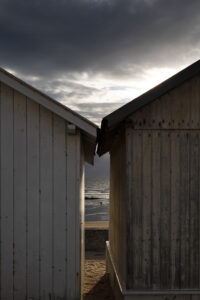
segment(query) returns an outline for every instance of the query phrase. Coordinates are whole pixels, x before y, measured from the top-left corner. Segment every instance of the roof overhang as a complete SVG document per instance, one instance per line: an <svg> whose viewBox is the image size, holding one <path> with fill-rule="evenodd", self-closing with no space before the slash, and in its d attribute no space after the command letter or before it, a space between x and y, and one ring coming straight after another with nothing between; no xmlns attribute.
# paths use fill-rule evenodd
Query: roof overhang
<svg viewBox="0 0 200 300"><path fill-rule="evenodd" d="M101 130L97 140L98 145L97 152L99 156L104 154L109 151L113 134L116 132L117 128L121 127L125 122L126 118L143 107L154 101L163 95L184 83L186 81L197 75L200 71L200 59L194 63L176 74L170 78L138 97L115 111L103 118L101 125Z"/></svg>
<svg viewBox="0 0 200 300"><path fill-rule="evenodd" d="M88 145L90 154L89 156L87 155L86 159L89 163L93 163L93 157L95 153L97 133L98 126L93 123L64 105L45 94L23 81L0 67L0 81L21 93L32 100L46 108L64 119L68 122L73 124L81 130L83 138L85 145Z"/></svg>

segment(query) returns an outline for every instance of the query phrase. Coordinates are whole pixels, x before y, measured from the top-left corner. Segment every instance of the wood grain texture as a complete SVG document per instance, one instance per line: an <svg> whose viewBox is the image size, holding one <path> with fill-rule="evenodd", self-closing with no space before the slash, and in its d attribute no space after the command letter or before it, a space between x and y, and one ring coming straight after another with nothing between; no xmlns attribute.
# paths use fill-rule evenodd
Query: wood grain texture
<svg viewBox="0 0 200 300"><path fill-rule="evenodd" d="M66 197L66 161L65 136L66 138L65 129L65 121L54 114L53 119L54 119L53 124L54 124L53 131L53 171L54 169L53 178L53 212L54 216L53 229L53 266L54 264L53 273L53 283L54 293L56 296L61 298L66 296L66 285L65 287L66 269L65 267L66 263Z"/></svg>
<svg viewBox="0 0 200 300"><path fill-rule="evenodd" d="M40 259L40 297L46 299L47 295L53 295L53 254L53 217L54 219L53 210L53 163L52 159L53 155L52 151L53 137L53 132L52 113L44 108L40 106L40 194Z"/></svg>
<svg viewBox="0 0 200 300"><path fill-rule="evenodd" d="M74 297L76 298L80 297L81 282L80 279L80 272L81 260L80 262L81 254L81 250L80 219L80 189L76 189L78 187L80 188L80 170L80 135L75 135L67 134L67 198L67 272L66 277L67 295L69 299Z"/></svg>
<svg viewBox="0 0 200 300"><path fill-rule="evenodd" d="M143 267L143 284L146 288L150 288L152 285L152 175L151 177L152 169L152 137L151 133L147 132L143 132L143 139L142 143L143 149L142 148L143 164L142 163L143 169L142 171L143 175L143 189L142 194L143 201L142 210L142 230L143 250L142 248L143 254L143 259L142 257L143 264L142 269Z"/></svg>
<svg viewBox="0 0 200 300"><path fill-rule="evenodd" d="M198 288L199 286L199 229L199 134L195 132L190 134L190 190L189 194L190 200L190 205L189 210L190 214L189 219L190 217L190 229L189 227L190 247L190 288Z"/></svg>
<svg viewBox="0 0 200 300"><path fill-rule="evenodd" d="M18 300L25 299L26 295L27 287L26 274L27 252L27 205L26 170L26 138L27 134L26 129L26 97L18 92L14 92L14 175L14 232L14 299Z"/></svg>
<svg viewBox="0 0 200 300"><path fill-rule="evenodd" d="M40 201L39 192L39 151L39 105L28 99L27 104L27 297L31 299L39 299L39 235L40 237L39 229L39 205L40 207L39 199Z"/></svg>
<svg viewBox="0 0 200 300"><path fill-rule="evenodd" d="M190 285L189 271L190 267L190 258L189 237L190 233L189 232L190 227L189 208L190 210L189 197L190 189L189 184L190 180L189 176L190 172L189 161L189 132L185 132L180 135L180 157L181 161L180 168L180 196L181 202L180 213L181 219L180 217L181 227L181 252L180 256L181 280L181 288L188 288Z"/></svg>
<svg viewBox="0 0 200 300"><path fill-rule="evenodd" d="M66 121L51 112L20 93L1 83L0 88L0 208L0 235L1 239L0 248L0 298L5 300L16 299L64 299L75 299L80 297L81 285L81 277L83 273L84 256L83 252L84 238L84 158L82 143L82 137L78 129L69 138L69 146Z"/></svg>
<svg viewBox="0 0 200 300"><path fill-rule="evenodd" d="M132 132L132 162L133 160L132 167L132 202L133 230L132 236L133 250L133 263L134 261L133 268L133 287L138 289L143 287L143 280L144 276L143 271L143 244L142 235L143 229L142 225L143 199L143 163L142 150L143 140L141 132L134 132L134 135Z"/></svg>
<svg viewBox="0 0 200 300"><path fill-rule="evenodd" d="M130 264L131 255L129 258L128 257L126 251L126 241L130 240L128 236L132 232L126 233L126 214L132 212L126 212L127 207L127 203L125 194L128 190L125 186L125 184L129 184L125 181L126 169L126 163L125 158L127 154L125 146L125 138L123 133L119 132L115 137L112 147L111 152L113 152L112 158L110 161L111 169L112 171L110 181L111 198L110 203L110 223L109 230L110 242L113 252L113 258L115 262L120 278L125 285L126 281L126 269ZM116 151L115 145L117 145L120 140L120 146L118 146ZM129 259L129 263L126 263L128 259Z"/></svg>
<svg viewBox="0 0 200 300"><path fill-rule="evenodd" d="M171 213L170 211L171 217L171 262L171 288L177 289L180 288L180 246L181 242L180 238L181 234L180 213L180 169L178 166L181 164L180 155L180 136L179 132L172 132L171 135L171 192Z"/></svg>
<svg viewBox="0 0 200 300"><path fill-rule="evenodd" d="M200 92L199 88L200 82L200 76L198 75L184 83L180 86L172 90L154 101L150 104L143 107L127 118L131 121L133 129L199 129L200 125L199 105L200 99Z"/></svg>
<svg viewBox="0 0 200 300"><path fill-rule="evenodd" d="M13 202L13 138L13 120L14 122L13 113L13 90L7 86L1 83L0 89L0 134L1 142L0 153L1 157L0 162L1 173L0 178L1 186L0 190L1 210L0 208L1 216L1 228L1 259L0 263L1 269L1 274L0 278L1 284L0 299L13 299L13 283L14 285L13 276L13 246L14 234L13 230L14 224L13 215L14 211Z"/></svg>
<svg viewBox="0 0 200 300"><path fill-rule="evenodd" d="M161 130L145 131L128 128L126 133L127 187L126 195L127 199L127 266L127 288L142 289L164 289L199 288L199 175L199 163L200 131L180 130ZM111 182L113 186L111 190L111 198L116 198L118 179L113 172L114 168L111 162ZM114 223L119 227L114 226L112 221L112 231L110 231L110 241L119 239L119 231L114 228L119 228L122 223L117 215L119 221ZM117 151L111 154L111 161L116 157L116 161L120 162L120 155L116 155ZM111 201L111 205L120 207L117 201ZM115 244L111 242L112 253ZM117 248L114 253L120 253Z"/></svg>
<svg viewBox="0 0 200 300"><path fill-rule="evenodd" d="M152 135L152 171L151 175L152 181L152 288L155 289L159 287L160 285L160 238L161 232L160 234L161 216L160 212L161 206L161 198L160 185L161 181L160 176L160 167L161 159L160 132L153 132Z"/></svg>

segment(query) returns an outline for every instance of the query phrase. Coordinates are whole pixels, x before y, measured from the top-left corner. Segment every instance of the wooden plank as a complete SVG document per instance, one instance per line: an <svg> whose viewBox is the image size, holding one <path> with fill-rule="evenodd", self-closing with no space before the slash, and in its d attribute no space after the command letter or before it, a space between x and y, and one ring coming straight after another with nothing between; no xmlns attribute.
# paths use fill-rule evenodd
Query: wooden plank
<svg viewBox="0 0 200 300"><path fill-rule="evenodd" d="M143 275L143 288L151 288L152 276L152 261L151 240L152 236L151 235L151 220L152 208L151 204L152 200L152 180L151 171L152 165L152 132L143 132L143 140L142 144L143 148L142 150L143 162L143 195L142 199L143 203L142 208L142 229L143 251L143 271L142 269Z"/></svg>
<svg viewBox="0 0 200 300"><path fill-rule="evenodd" d="M132 166L133 160L132 135L132 131L129 127L126 130L126 178L125 182L126 186L126 213L127 217L126 222L126 234L127 236L126 241L127 245L126 254L126 274L127 272L126 281L126 285L127 290L132 288L134 283L133 274L134 270L133 243L133 197L132 199L133 193L133 185L132 183L133 179L132 170L133 172ZM112 175L113 169L111 164L111 178L113 178L113 173ZM112 199L112 206L115 206L114 197ZM109 222L112 223L112 217ZM112 152L111 154L111 162L112 160ZM113 185L113 190L116 190L114 189L115 185ZM112 193L112 189L111 192ZM111 195L112 198L112 194Z"/></svg>
<svg viewBox="0 0 200 300"><path fill-rule="evenodd" d="M7 86L1 83L0 114L0 127L1 147L0 151L1 159L0 163L1 173L0 181L1 183L0 193L1 201L1 228L1 258L0 262L1 270L0 282L1 286L0 297L2 299L13 299L13 90Z"/></svg>
<svg viewBox="0 0 200 300"><path fill-rule="evenodd" d="M189 96L190 110L191 114L190 119L190 128L199 128L200 124L200 93L199 89L200 81L200 77L198 76L197 76L193 78L192 82L191 91Z"/></svg>
<svg viewBox="0 0 200 300"><path fill-rule="evenodd" d="M133 254L132 252L133 258L133 288L143 288L143 275L142 268L143 264L142 237L142 214L143 196L142 192L143 188L142 181L142 172L143 168L142 163L142 131L133 132L132 137L132 143L133 147L132 152L133 157L132 174L132 190L133 212L132 211L133 219Z"/></svg>
<svg viewBox="0 0 200 300"><path fill-rule="evenodd" d="M189 194L190 200L190 209L189 207L190 215L190 226L189 230L190 230L189 234L190 238L190 269L189 267L190 273L190 288L199 288L199 134L196 132L191 132L190 135L190 196Z"/></svg>
<svg viewBox="0 0 200 300"><path fill-rule="evenodd" d="M15 91L14 94L14 249L14 299L17 300L25 299L26 295L26 279L27 241L27 236L26 231L27 221L26 184L27 184L26 179L26 134L27 136L26 127L26 97L23 95Z"/></svg>
<svg viewBox="0 0 200 300"><path fill-rule="evenodd" d="M173 126L172 119L172 110L171 112L174 103L173 102L173 95L176 91L175 92L174 90L170 92L165 94L159 99L160 105L160 121L158 124L159 127L164 129L168 129L172 127Z"/></svg>
<svg viewBox="0 0 200 300"><path fill-rule="evenodd" d="M39 166L39 105L29 99L27 101L27 219L27 226L28 224L27 233L27 258L27 295L28 299L39 299L39 235L40 237L39 228Z"/></svg>
<svg viewBox="0 0 200 300"><path fill-rule="evenodd" d="M67 291L67 295L69 299L75 297L80 297L80 135L72 135L68 134L67 137L67 194L67 270L66 279Z"/></svg>
<svg viewBox="0 0 200 300"><path fill-rule="evenodd" d="M189 173L190 175L189 168L189 135L186 131L180 134L180 159L181 163L180 168L180 200L181 198L180 207L180 212L181 220L180 218L181 226L181 287L186 288L190 288L190 280L189 276L190 272L190 259L189 238L190 234L189 229L189 221L190 223L189 214Z"/></svg>
<svg viewBox="0 0 200 300"><path fill-rule="evenodd" d="M54 175L53 183L54 181L53 192L54 205L53 210L54 214L53 233L53 246L54 266L53 281L54 291L55 297L64 298L66 295L65 287L66 273L66 267L65 269L66 261L66 167L65 130L65 122L66 121L55 115L54 114L54 119L53 136L54 136L53 143L53 163Z"/></svg>
<svg viewBox="0 0 200 300"><path fill-rule="evenodd" d="M52 298L53 286L53 279L52 275L53 263L52 259L53 253L53 233L52 229L53 223L53 207L52 209L53 201L53 172L52 157L53 159L52 146L53 141L52 132L52 113L44 108L40 106L40 194L41 192L40 199L40 297L43 299L47 299L48 296Z"/></svg>
<svg viewBox="0 0 200 300"><path fill-rule="evenodd" d="M161 133L161 191L161 225L160 248L160 266L161 288L170 288L170 281L171 283L170 272L170 214L171 210L170 205L170 179L171 181L170 175L171 159L170 155L171 149L170 150L171 144L170 139L171 141L170 133L165 131Z"/></svg>
<svg viewBox="0 0 200 300"><path fill-rule="evenodd" d="M161 158L160 150L161 152L160 145L160 131L157 131L152 133L152 185L152 288L155 289L159 289L160 287L160 226L161 222L160 217L160 200L161 202L160 196L161 192L160 191L160 156Z"/></svg>
<svg viewBox="0 0 200 300"><path fill-rule="evenodd" d="M180 270L180 200L181 202L180 195L180 168L178 167L181 163L180 158L180 154L179 150L180 144L180 132L176 131L171 134L171 288L176 289L180 288L180 275L181 277Z"/></svg>
<svg viewBox="0 0 200 300"><path fill-rule="evenodd" d="M81 263L80 261L81 269L81 275L80 273L81 279L81 295L83 295L85 272L85 220L85 175L84 156L83 146L81 140L80 155L81 157L80 162L81 166L80 167L80 224L81 244L81 250L80 248L81 253L80 257Z"/></svg>
<svg viewBox="0 0 200 300"><path fill-rule="evenodd" d="M191 112L191 110L190 101L187 100L191 97L192 85L193 83L191 79L190 81L184 82L186 83L182 85L178 95L178 97L180 100L180 109L178 114L180 122L180 128L190 128Z"/></svg>

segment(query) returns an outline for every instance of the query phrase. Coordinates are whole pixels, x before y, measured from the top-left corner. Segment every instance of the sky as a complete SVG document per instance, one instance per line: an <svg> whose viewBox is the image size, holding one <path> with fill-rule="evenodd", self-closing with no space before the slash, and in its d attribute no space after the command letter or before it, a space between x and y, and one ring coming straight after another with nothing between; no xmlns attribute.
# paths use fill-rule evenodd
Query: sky
<svg viewBox="0 0 200 300"><path fill-rule="evenodd" d="M0 53L0 66L4 68L72 109L99 125L103 117L151 88L200 58L200 0L194 0L56 0L0 0L0 36L1 40ZM108 155L101 160L96 159L96 168L86 167L86 176L105 176L108 172Z"/></svg>

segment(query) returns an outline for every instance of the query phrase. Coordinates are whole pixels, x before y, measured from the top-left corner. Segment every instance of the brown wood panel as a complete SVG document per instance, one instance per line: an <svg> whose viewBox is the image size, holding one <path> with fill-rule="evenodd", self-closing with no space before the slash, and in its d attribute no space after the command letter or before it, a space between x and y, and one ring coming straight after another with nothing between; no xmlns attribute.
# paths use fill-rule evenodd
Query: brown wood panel
<svg viewBox="0 0 200 300"><path fill-rule="evenodd" d="M170 263L171 273L171 288L177 289L180 288L180 229L181 231L180 224L180 168L178 167L181 163L180 158L180 150L179 152L180 144L180 136L179 132L175 131L175 132L171 133L171 213L171 259Z"/></svg>
<svg viewBox="0 0 200 300"><path fill-rule="evenodd" d="M190 268L190 260L189 237L190 234L189 231L190 226L189 211L189 173L190 175L189 168L189 133L187 132L182 133L184 134L180 134L180 158L181 162L180 166L180 201L181 207L180 206L181 239L181 252L180 256L181 262L180 261L181 275L181 288L189 288L190 284L189 272Z"/></svg>
<svg viewBox="0 0 200 300"><path fill-rule="evenodd" d="M160 136L160 132L153 132L152 135L152 175L151 173L152 181L152 289L156 289L160 287L160 226L161 222L160 213L161 198L160 191L160 163L161 157L160 140L161 140Z"/></svg>
<svg viewBox="0 0 200 300"><path fill-rule="evenodd" d="M200 76L198 75L166 94L157 99L153 102L143 107L131 115L128 119L131 124L132 121L132 127L136 129L200 129L200 119L199 115L200 103Z"/></svg>
<svg viewBox="0 0 200 300"><path fill-rule="evenodd" d="M133 159L132 168L132 198L133 204L132 204L133 230L132 236L133 242L133 287L138 289L143 287L143 259L142 230L142 226L143 196L142 192L143 188L143 170L142 147L142 143L143 141L141 132L134 132L132 135L132 161Z"/></svg>
<svg viewBox="0 0 200 300"><path fill-rule="evenodd" d="M110 165L111 163L110 184L110 189L111 193L110 202L110 220L109 237L112 254L116 267L119 273L120 280L125 283L126 271L126 219L126 213L125 180L126 164L125 141L125 137L123 133L119 133L115 138L115 140L113 143L111 151L111 158Z"/></svg>
<svg viewBox="0 0 200 300"><path fill-rule="evenodd" d="M151 174L152 162L152 132L143 132L143 139L142 144L143 148L142 150L143 162L142 167L143 165L142 175L143 173L143 179L142 188L143 186L142 195L143 200L142 211L142 239L143 243L142 247L143 252L142 265L143 271L142 269L143 275L143 286L147 288L151 288L152 276L152 232L152 216L151 218L152 212L152 178Z"/></svg>
<svg viewBox="0 0 200 300"><path fill-rule="evenodd" d="M170 198L171 188L170 184L171 178L170 170L171 158L171 136L169 132L162 132L161 137L161 170L160 168L161 183L160 187L161 191L161 221L160 252L160 266L161 288L169 288L170 286L170 237L171 233L170 224L170 210L171 212L170 203Z"/></svg>
<svg viewBox="0 0 200 300"><path fill-rule="evenodd" d="M189 195L190 205L189 209L190 215L189 214L190 223L190 233L189 231L190 242L190 288L199 288L199 134L195 132L190 134L190 183L189 181L190 187Z"/></svg>

